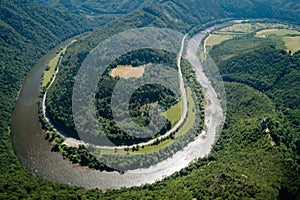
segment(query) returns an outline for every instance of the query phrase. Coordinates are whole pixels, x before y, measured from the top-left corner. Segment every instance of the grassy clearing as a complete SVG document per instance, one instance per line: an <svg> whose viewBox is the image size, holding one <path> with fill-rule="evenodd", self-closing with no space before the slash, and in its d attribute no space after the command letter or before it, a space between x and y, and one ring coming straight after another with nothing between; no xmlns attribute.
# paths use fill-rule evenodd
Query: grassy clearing
<svg viewBox="0 0 300 200"><path fill-rule="evenodd" d="M293 54L298 51L300 50L300 36L292 37L287 36L282 38L288 51L291 51L292 55Z"/></svg>
<svg viewBox="0 0 300 200"><path fill-rule="evenodd" d="M194 99L192 97L192 92L190 88L187 88L187 94L188 110L188 114L186 120L184 124L180 130L175 134L175 138L179 137L180 136L185 135L192 127L195 122L196 118L195 105Z"/></svg>
<svg viewBox="0 0 300 200"><path fill-rule="evenodd" d="M210 35L206 38L205 43L206 48L211 48L216 45L220 44L225 41L228 40L233 39L233 35L221 34L212 34Z"/></svg>
<svg viewBox="0 0 300 200"><path fill-rule="evenodd" d="M280 38L284 43L284 45L287 51L291 51L292 54L300 50L300 33L298 30L280 29L266 29L256 33L256 36L262 38Z"/></svg>
<svg viewBox="0 0 300 200"><path fill-rule="evenodd" d="M258 31L256 34L256 36L262 38L266 38L267 33L274 32L278 30L279 29L263 29L265 30Z"/></svg>
<svg viewBox="0 0 300 200"><path fill-rule="evenodd" d="M196 117L195 107L195 103L192 97L192 92L190 88L187 88L187 93L188 109L188 113L187 118L184 124L180 130L175 134L175 138L186 134L194 124ZM134 151L134 153L131 149L127 152L131 155L138 154L152 153L164 148L172 144L173 144L174 141L170 139L167 139L157 145L150 145L142 147L139 147L139 151ZM127 153L126 151L122 150L116 150L105 149L101 150L100 155L126 155Z"/></svg>
<svg viewBox="0 0 300 200"><path fill-rule="evenodd" d="M180 119L182 114L183 105L183 101L181 100L176 104L174 105L164 113L163 114L171 123L173 127Z"/></svg>
<svg viewBox="0 0 300 200"><path fill-rule="evenodd" d="M249 33L254 31L254 26L252 24L248 23L243 23L241 24L236 24L232 26L226 27L220 30L220 31L229 32L234 32Z"/></svg>
<svg viewBox="0 0 300 200"><path fill-rule="evenodd" d="M45 87L46 87L46 85L50 82L52 77L54 76L56 67L58 64L60 58L63 51L65 51L66 47L61 51L51 60L49 62L43 76L42 86Z"/></svg>
<svg viewBox="0 0 300 200"><path fill-rule="evenodd" d="M145 66L135 67L134 67L131 65L118 65L117 68L112 69L111 74L112 77L119 77L127 79L130 78L135 78L142 77L144 73L145 69Z"/></svg>
<svg viewBox="0 0 300 200"><path fill-rule="evenodd" d="M140 147L138 151L133 152L132 150L129 151L131 155L132 154L142 154L155 152L172 144L174 140L168 139L162 142L157 145L152 145L154 146L148 145L150 146L145 146L144 148Z"/></svg>
<svg viewBox="0 0 300 200"><path fill-rule="evenodd" d="M119 149L101 149L99 154L100 156L103 155L111 155L122 156L127 155L127 151Z"/></svg>
<svg viewBox="0 0 300 200"><path fill-rule="evenodd" d="M256 33L260 37L266 37L262 34L269 32L265 30L275 30L287 28L287 26L282 24L261 23L243 23L241 24L237 24L227 27L215 31L207 37L204 43L208 53L214 46L215 46L220 44L225 41L233 39L238 36L240 36L254 32L258 30L265 29Z"/></svg>
<svg viewBox="0 0 300 200"><path fill-rule="evenodd" d="M219 31L221 31L225 32L238 33L251 33L255 31L268 28L269 29L287 29L288 27L287 25L276 23L266 23L254 22L250 22L252 23L247 23L237 24L227 27L224 28Z"/></svg>
<svg viewBox="0 0 300 200"><path fill-rule="evenodd" d="M51 80L54 75L61 56L64 55L67 49L68 45L72 44L73 43L77 41L75 39L73 40L59 52L58 52L56 56L49 61L47 65L47 70L45 70L43 75L42 82L42 87L46 87L47 85Z"/></svg>

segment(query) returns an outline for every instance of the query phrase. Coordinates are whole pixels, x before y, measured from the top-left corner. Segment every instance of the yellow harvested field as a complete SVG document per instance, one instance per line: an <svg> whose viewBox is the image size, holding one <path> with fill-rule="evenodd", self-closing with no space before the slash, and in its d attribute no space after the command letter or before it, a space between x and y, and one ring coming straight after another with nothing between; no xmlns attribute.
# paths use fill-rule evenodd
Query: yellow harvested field
<svg viewBox="0 0 300 200"><path fill-rule="evenodd" d="M288 51L291 51L292 54L300 50L300 36L291 37L287 36L288 37L284 37L282 38L285 43L285 45Z"/></svg>
<svg viewBox="0 0 300 200"><path fill-rule="evenodd" d="M268 33L273 32L279 30L277 29L266 29L264 30L258 31L256 34L257 36L262 38L266 38L266 33Z"/></svg>
<svg viewBox="0 0 300 200"><path fill-rule="evenodd" d="M111 74L112 77L119 77L127 79L130 78L138 78L143 76L145 70L145 66L135 67L130 66L132 65L120 65L116 68L112 69Z"/></svg>

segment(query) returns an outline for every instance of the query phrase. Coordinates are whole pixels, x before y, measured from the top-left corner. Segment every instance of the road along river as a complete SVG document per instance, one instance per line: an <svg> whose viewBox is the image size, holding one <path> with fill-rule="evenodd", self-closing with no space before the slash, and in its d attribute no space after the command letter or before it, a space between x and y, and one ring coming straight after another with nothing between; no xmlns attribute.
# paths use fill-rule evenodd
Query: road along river
<svg viewBox="0 0 300 200"><path fill-rule="evenodd" d="M181 117L174 127L173 127L163 135L145 142L140 143L128 146L95 146L96 148L101 149L121 149L132 148L138 146L145 146L150 145L154 143L158 140L161 140L166 138L176 131L185 121L185 119L187 115L187 108L188 110L186 92L184 84L184 79L182 74L181 65L181 61L183 53L185 41L188 35L187 33L182 39L180 49L177 60L178 71L180 82L180 88L181 96L183 104L182 113ZM65 134L56 128L46 114L46 103L47 93L49 89L54 82L59 71L59 63L58 66L52 79L50 83L46 89L44 95L43 94L42 105L43 115L46 121L52 128L55 131L63 137L64 137L64 142L62 143L70 147L78 147L79 145L83 145L88 146L89 144L81 140L77 140L71 137L69 137ZM62 57L61 59L60 57L59 62L60 64Z"/></svg>
<svg viewBox="0 0 300 200"><path fill-rule="evenodd" d="M45 64L54 56L56 51L62 46L68 45L67 42L57 47L42 58L38 62L31 70L24 81L12 118L11 129L13 146L16 154L27 169L33 172L40 178L87 188L99 188L103 189L136 186L157 181L178 171L187 166L196 159L206 156L210 151L215 141L217 129L222 123L224 119L224 114L220 102L214 89L211 83L202 70L202 66L196 55L200 43L208 33L216 28L222 27L223 24L209 28L205 31L201 32L188 41L186 58L191 62L196 72L196 76L200 83L205 89L205 95L206 101L210 103L205 107L205 122L206 128L205 137L199 137L182 150L178 152L171 157L147 169L139 169L127 171L123 174L116 172L102 172L77 166L66 160L58 153L51 152L51 144L45 140L38 117L38 98L40 94L40 79L44 69Z"/></svg>
<svg viewBox="0 0 300 200"><path fill-rule="evenodd" d="M154 143L158 140L161 140L166 138L179 129L179 128L185 121L185 119L187 115L188 106L186 92L183 75L182 76L181 61L182 57L186 38L187 38L188 34L186 34L182 39L181 44L180 51L177 58L177 63L178 71L180 82L180 89L182 101L183 103L182 114L179 120L175 125L174 127L173 127L163 135L145 142L140 143L128 146L94 146L100 149L121 149L132 148L137 146L145 146L150 145ZM47 116L46 113L46 98L47 90L50 88L56 77L56 73L58 72L58 68L57 70L43 97L43 114L48 124L58 133L65 138L64 144L68 145L66 146L78 147L79 145L83 145L88 146L89 144L81 140L77 140L71 137L69 137L64 134L55 127Z"/></svg>

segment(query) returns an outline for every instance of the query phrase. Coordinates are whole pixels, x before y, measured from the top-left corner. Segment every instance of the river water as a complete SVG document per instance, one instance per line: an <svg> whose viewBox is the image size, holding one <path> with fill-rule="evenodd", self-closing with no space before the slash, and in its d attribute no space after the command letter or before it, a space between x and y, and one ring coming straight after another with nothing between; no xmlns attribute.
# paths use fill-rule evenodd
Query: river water
<svg viewBox="0 0 300 200"><path fill-rule="evenodd" d="M40 178L57 182L89 188L99 188L104 189L126 187L137 186L148 183L152 183L176 172L189 165L194 159L206 156L210 151L215 139L216 129L222 123L223 117L222 109L213 87L205 76L201 69L201 63L196 61L193 56L197 51L200 41L204 38L208 31L196 34L188 44L187 50L188 54L185 58L190 58L190 60L196 70L196 74L199 82L207 88L205 97L210 103L205 109L205 122L207 126L206 137L200 137L191 143L181 151L176 153L171 157L149 168L145 169L130 170L122 174L115 172L102 172L85 168L75 165L64 159L59 153L51 152L51 146L49 142L44 139L44 135L38 117L38 98L40 94L40 79L47 61L52 58L60 47L68 44L68 41L55 48L38 61L28 74L23 83L12 117L11 131L12 135L12 141L15 152L18 157L28 170L34 173ZM209 31L215 28L210 28Z"/></svg>

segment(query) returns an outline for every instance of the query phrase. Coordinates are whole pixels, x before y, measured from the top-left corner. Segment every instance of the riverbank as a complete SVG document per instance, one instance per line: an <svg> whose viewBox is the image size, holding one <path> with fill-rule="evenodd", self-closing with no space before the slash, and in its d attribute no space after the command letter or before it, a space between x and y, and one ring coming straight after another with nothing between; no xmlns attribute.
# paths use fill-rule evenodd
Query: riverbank
<svg viewBox="0 0 300 200"><path fill-rule="evenodd" d="M63 159L61 155L50 151L52 147L44 138L43 134L37 134L41 132L40 126L36 115L37 111L30 113L26 110L33 108L25 105L21 108L17 108L18 118L14 120L14 124L22 124L19 134L28 137L36 139L34 140L28 140L25 145L21 145L23 157L21 161L25 164L40 177L49 180L80 186L87 188L96 188L96 187L104 189L137 186L148 183L153 183L186 167L194 160L206 156L210 151L215 140L216 131L215 127L222 124L217 122L210 130L209 127L205 137L201 137L192 142L180 151L176 153L171 157L155 165L145 169L130 170L122 175L116 172L102 172L95 170L88 170L78 167ZM32 75L27 78L28 80L23 83L25 88L29 87L31 90L38 87L44 65L39 68L33 68ZM22 102L29 97L36 103L39 93L34 96L28 91L23 90L18 102ZM194 38L196 49L198 49L200 42L205 34L201 33L199 36L195 35L192 39ZM207 102L214 102L215 95L208 95L206 92ZM35 86L33 83L29 84L27 82L34 78L38 79ZM37 126L32 127L33 122L29 122L28 119L36 120ZM20 143L24 142L23 137L21 136L16 138L19 139ZM201 71L202 67L200 62L200 66L193 66ZM188 45L188 52L192 46ZM26 113L26 115L19 114L20 113ZM199 75L196 74L199 81ZM27 119L27 122L22 121ZM193 55L197 58L196 54ZM220 106L218 103L216 106Z"/></svg>
<svg viewBox="0 0 300 200"><path fill-rule="evenodd" d="M201 87L197 82L195 75L191 67L186 62L184 65L184 69L182 69L181 62L184 44L187 35L182 38L179 55L177 57L177 62L178 72L180 79L180 89L184 110L183 114L177 124L173 127L164 135L147 142L128 146L112 147L98 146L94 146L79 140L66 136L55 127L47 117L45 110L46 110L45 100L46 96L46 91L43 100L43 116L41 116L42 123L43 123L46 130L46 137L53 145L53 151L58 151L66 158L72 162L98 169L103 169L99 160L108 159L107 157L114 157L112 162L110 161L108 166L116 166L117 171L129 170L137 168L136 166L144 167L148 167L165 159L172 156L175 152L180 150L202 132L204 119L203 102L203 95ZM189 83L194 86L193 91L189 88L189 94L188 99L183 79L183 74L182 70L184 70L185 78L187 78ZM148 159L142 166L139 164L144 155L147 155ZM130 163L128 160L129 154L132 158ZM122 167L118 167L118 163L122 163ZM43 121L44 116L46 116L47 120ZM92 148L92 151L86 150ZM51 83L47 89L53 84ZM85 159L85 163L81 161ZM188 109L188 104L190 105Z"/></svg>
<svg viewBox="0 0 300 200"><path fill-rule="evenodd" d="M117 149L120 150L136 148L138 145L139 147L152 145L158 141L162 141L168 138L180 128L183 124L187 115L187 102L186 91L183 78L181 67L181 62L183 50L184 48L185 40L188 35L185 35L182 40L181 42L181 46L180 51L177 58L177 64L180 82L180 86L181 98L183 102L183 109L182 114L178 122L168 131L163 135L156 138L150 140L146 142L142 142L137 144L132 145L114 146L113 147L107 146L101 146L97 145L93 147L101 149L108 149L113 150ZM48 85L43 96L42 104L43 116L48 124L50 125L52 130L56 132L64 138L64 140L63 144L69 147L79 147L79 145L89 146L91 144L84 142L85 141L75 139L71 137L69 137L61 131L57 129L48 117L46 113L46 102L47 92L52 85L56 78L56 76L59 70L59 66L56 70L52 78L50 83L43 83L43 85ZM60 63L61 62L62 56L60 56L58 63L57 61L57 67ZM74 42L75 41L71 41L70 44ZM62 55L61 54L61 52L57 54ZM69 44L65 47L67 48ZM64 51L66 50L61 50Z"/></svg>

